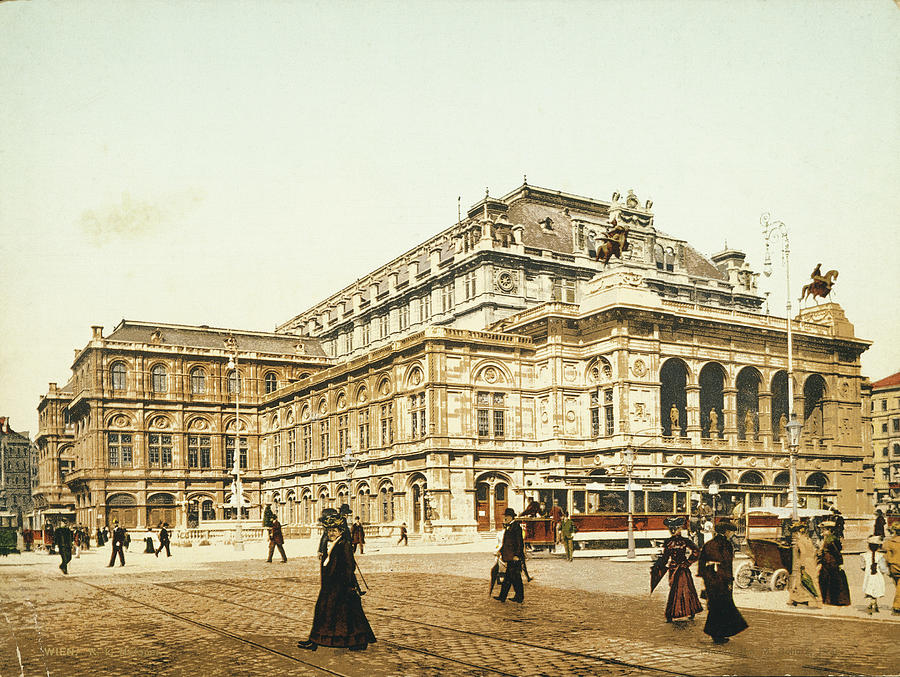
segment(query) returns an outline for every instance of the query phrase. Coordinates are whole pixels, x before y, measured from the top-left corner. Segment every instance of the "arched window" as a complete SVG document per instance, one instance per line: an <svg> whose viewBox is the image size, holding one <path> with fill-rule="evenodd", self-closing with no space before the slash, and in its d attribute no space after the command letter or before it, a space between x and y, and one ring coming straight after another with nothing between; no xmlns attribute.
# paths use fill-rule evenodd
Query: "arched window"
<svg viewBox="0 0 900 677"><path fill-rule="evenodd" d="M265 391L267 395L277 390L278 385L277 382L277 375L273 372L268 372L265 376Z"/></svg>
<svg viewBox="0 0 900 677"><path fill-rule="evenodd" d="M788 421L788 388L787 373L784 371L779 371L772 377L771 388L772 395L771 414L771 424L774 441L780 441L785 432L782 428L782 423L786 425Z"/></svg>
<svg viewBox="0 0 900 677"><path fill-rule="evenodd" d="M669 359L663 365L660 371L661 386L660 393L662 428L664 436L686 436L687 419L686 396L686 387L688 370L686 364L679 359Z"/></svg>
<svg viewBox="0 0 900 677"><path fill-rule="evenodd" d="M828 484L828 480L827 476L823 473L819 472L813 472L807 479L807 485L814 486L820 489L824 489Z"/></svg>
<svg viewBox="0 0 900 677"><path fill-rule="evenodd" d="M125 364L121 362L115 362L110 368L110 381L112 390L117 391L124 391L126 388L126 374L127 372Z"/></svg>
<svg viewBox="0 0 900 677"><path fill-rule="evenodd" d="M201 516L203 521L211 521L216 519L215 512L213 501L209 499L202 501L201 508Z"/></svg>
<svg viewBox="0 0 900 677"><path fill-rule="evenodd" d="M206 377L205 370L200 367L195 367L190 371L191 389L192 394L206 394Z"/></svg>
<svg viewBox="0 0 900 677"><path fill-rule="evenodd" d="M755 368L747 367L740 371L736 380L737 392L737 407L739 439L753 441L757 439L759 402L758 397L760 381L760 374Z"/></svg>
<svg viewBox="0 0 900 677"><path fill-rule="evenodd" d="M754 471L747 471L741 475L740 480L741 483L749 484L762 485L763 483L763 479L762 475L758 472Z"/></svg>
<svg viewBox="0 0 900 677"><path fill-rule="evenodd" d="M823 408L826 386L824 378L818 374L811 374L804 384L804 422L803 435L815 439L821 439L824 435L824 425Z"/></svg>
<svg viewBox="0 0 900 677"><path fill-rule="evenodd" d="M717 484L720 485L728 482L727 476L721 470L711 470L704 475L702 482L703 486L708 487L713 484Z"/></svg>
<svg viewBox="0 0 900 677"><path fill-rule="evenodd" d="M702 437L717 439L721 436L724 423L723 408L724 404L723 393L725 374L723 367L719 363L712 362L704 365L699 374L700 394L700 412ZM663 411L663 416L668 415L668 411Z"/></svg>
<svg viewBox="0 0 900 677"><path fill-rule="evenodd" d="M155 365L151 370L151 387L153 392L158 393L163 393L167 392L167 372L164 365Z"/></svg>
<svg viewBox="0 0 900 677"><path fill-rule="evenodd" d="M240 376L236 370L231 370L227 376L227 390L229 395L239 394L241 390Z"/></svg>

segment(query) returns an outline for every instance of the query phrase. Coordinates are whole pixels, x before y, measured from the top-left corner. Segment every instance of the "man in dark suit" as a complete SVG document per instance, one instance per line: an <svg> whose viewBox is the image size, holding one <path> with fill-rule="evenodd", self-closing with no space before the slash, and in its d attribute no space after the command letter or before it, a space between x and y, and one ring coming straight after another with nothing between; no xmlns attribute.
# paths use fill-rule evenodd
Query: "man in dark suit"
<svg viewBox="0 0 900 677"><path fill-rule="evenodd" d="M356 551L356 547L359 546L360 555L364 553L365 536L363 527L358 516L355 520L351 528L351 540L354 552Z"/></svg>
<svg viewBox="0 0 900 677"><path fill-rule="evenodd" d="M159 534L159 546L155 551L155 556L158 556L164 547L168 558L171 556L170 549L170 537L168 529L168 524L167 522L163 524Z"/></svg>
<svg viewBox="0 0 900 677"><path fill-rule="evenodd" d="M67 574L67 564L72 560L73 533L64 519L55 530L53 536L54 542L58 548L61 559L60 568L64 574Z"/></svg>
<svg viewBox="0 0 900 677"><path fill-rule="evenodd" d="M524 541L521 527L515 519L517 513L511 508L507 508L504 513L504 532L500 552L500 558L506 565L506 572L499 595L495 599L505 603L511 585L514 589L515 594L511 601L521 603L524 599L524 588L521 576L524 559Z"/></svg>
<svg viewBox="0 0 900 677"><path fill-rule="evenodd" d="M267 563L271 563L275 548L277 547L282 559L283 563L288 561L283 547L284 540L280 522L276 516L269 527L269 547Z"/></svg>
<svg viewBox="0 0 900 677"><path fill-rule="evenodd" d="M112 544L112 550L110 562L107 567L113 567L117 553L119 556L121 566L125 566L124 549L127 531L116 522L111 538Z"/></svg>

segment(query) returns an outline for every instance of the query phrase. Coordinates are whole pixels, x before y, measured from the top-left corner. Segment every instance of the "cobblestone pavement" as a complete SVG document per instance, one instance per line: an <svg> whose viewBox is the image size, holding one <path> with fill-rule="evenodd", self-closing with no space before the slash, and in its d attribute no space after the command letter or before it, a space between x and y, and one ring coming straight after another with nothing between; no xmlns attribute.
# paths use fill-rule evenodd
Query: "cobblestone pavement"
<svg viewBox="0 0 900 677"><path fill-rule="evenodd" d="M899 624L884 610L878 619L863 616L857 608L842 609L843 615L747 608L783 604L774 592L743 591L738 602L751 627L724 646L714 646L702 631L704 614L685 624L663 622L666 588L647 595L647 563L621 563L587 558L568 563L557 558L535 557L528 562L534 581L526 585L525 604L499 603L488 596L487 572L492 560L488 553L435 548L418 552L374 547L358 558L370 590L362 602L379 641L364 652L322 648L313 653L296 648L296 641L307 637L318 587L317 563L311 556L293 557L288 564L266 564L257 549L219 562L211 554L177 550L170 561L131 552L126 568L105 569L107 554L93 551L72 562L69 577L56 570L57 558L27 554L0 562L0 675L271 675L557 675L892 674L900 667ZM307 543L287 551L306 554Z"/></svg>

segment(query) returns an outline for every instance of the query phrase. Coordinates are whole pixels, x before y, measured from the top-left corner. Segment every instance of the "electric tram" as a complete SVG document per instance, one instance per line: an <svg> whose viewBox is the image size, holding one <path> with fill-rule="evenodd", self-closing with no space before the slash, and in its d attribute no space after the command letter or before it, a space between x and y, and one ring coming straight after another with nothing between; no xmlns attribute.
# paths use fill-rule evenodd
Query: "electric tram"
<svg viewBox="0 0 900 677"><path fill-rule="evenodd" d="M698 489L684 485L679 478L632 478L622 477L551 475L546 484L532 487L530 493L549 508L555 499L571 517L577 529L574 539L580 549L599 550L606 554L613 555L628 548L629 521L633 535L635 550L637 554L654 554L670 533L663 520L675 516L688 517L691 491ZM554 525L548 517L519 517L526 543L535 549L553 545L555 541Z"/></svg>
<svg viewBox="0 0 900 677"><path fill-rule="evenodd" d="M19 537L18 522L18 517L16 513L5 511L0 511L0 555L5 556L12 553L20 553L19 545L18 541Z"/></svg>

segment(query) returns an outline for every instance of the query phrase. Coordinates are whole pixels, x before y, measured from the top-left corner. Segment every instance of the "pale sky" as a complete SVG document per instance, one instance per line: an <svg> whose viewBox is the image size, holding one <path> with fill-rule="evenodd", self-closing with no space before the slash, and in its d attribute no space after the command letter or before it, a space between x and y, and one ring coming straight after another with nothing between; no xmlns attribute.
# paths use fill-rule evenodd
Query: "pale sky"
<svg viewBox="0 0 900 677"><path fill-rule="evenodd" d="M687 240L707 255L728 246L746 251L756 271L762 264L761 212L769 211L790 228L795 296L817 262L841 272L833 293L861 337L875 342L863 358L864 373L874 380L900 370L900 315L897 311L900 194L900 10L891 0L808 2L345 2L61 2L20 0L0 3L0 410L17 430L37 431L36 406L49 381L67 382L74 350L88 343L92 323L110 330L122 319L268 330L457 221L457 195L466 209L485 194L502 195L522 182L607 200L614 190L653 199L657 228ZM773 314L784 315L783 271L778 264L770 281Z"/></svg>

